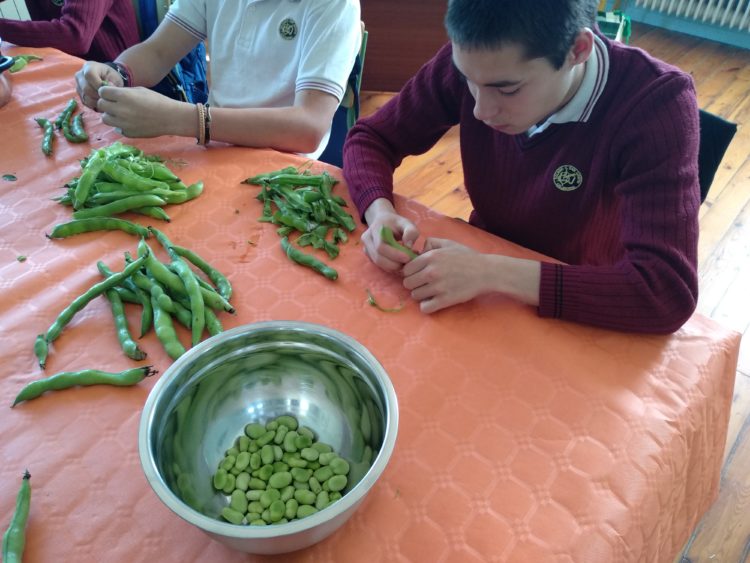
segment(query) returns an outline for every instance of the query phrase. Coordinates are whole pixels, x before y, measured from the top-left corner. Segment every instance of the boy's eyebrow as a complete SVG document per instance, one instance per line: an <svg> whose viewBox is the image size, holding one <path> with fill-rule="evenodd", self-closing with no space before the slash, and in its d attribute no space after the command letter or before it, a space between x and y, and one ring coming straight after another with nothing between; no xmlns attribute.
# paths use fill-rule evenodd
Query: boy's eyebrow
<svg viewBox="0 0 750 563"><path fill-rule="evenodd" d="M489 83L482 85L485 87L500 88L504 88L516 86L521 84L521 80L516 81L508 80ZM462 80L466 81L467 79L465 75L461 71L455 64L453 61L453 66L455 70L460 76Z"/></svg>

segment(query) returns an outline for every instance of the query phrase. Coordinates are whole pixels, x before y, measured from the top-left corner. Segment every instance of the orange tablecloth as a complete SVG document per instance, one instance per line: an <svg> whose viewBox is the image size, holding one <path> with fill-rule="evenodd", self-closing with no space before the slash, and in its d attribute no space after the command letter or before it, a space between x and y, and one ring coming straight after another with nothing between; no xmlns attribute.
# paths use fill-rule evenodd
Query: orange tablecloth
<svg viewBox="0 0 750 563"><path fill-rule="evenodd" d="M321 323L350 334L370 349L391 376L399 399L401 421L396 449L384 475L352 519L330 538L283 561L545 562L671 561L717 494L740 335L697 315L672 337L628 335L538 318L533 309L499 298L486 298L426 317L411 300L399 314L385 314L366 304L366 287L388 306L408 297L397 278L381 272L367 260L357 243L361 226L334 263L341 277L334 283L285 259L274 226L257 222L260 212L256 189L239 183L248 176L303 161L291 155L225 146L199 147L190 139L162 138L130 141L148 152L187 163L176 171L186 182L205 181L204 195L184 205L167 207L173 222L162 227L173 241L198 252L227 274L235 288L236 316L220 315L226 328L254 321L292 319ZM23 469L31 470L33 491L25 562L265 561L229 550L171 513L150 489L140 467L136 439L141 409L155 377L133 388L90 387L58 392L4 411L0 419L0 524L7 527ZM92 111L85 112L91 144L73 145L59 137L51 159L40 153L41 130L31 118L57 115L74 93L72 77L81 62L54 50L6 49L8 53L33 52L45 57L14 76L14 100L0 111L0 174L16 174L17 182L0 181L0 404L9 405L23 384L42 375L32 351L35 334L45 331L64 305L100 278L94 265L98 259L120 270L124 250L135 251L136 239L123 233L91 234L51 242L43 234L70 217L70 210L52 201L62 184L80 171L79 158L119 138ZM135 365L119 350L107 302L99 297L71 322L51 349L46 374L97 366L117 370ZM429 234L455 239L482 250L532 257L530 252L401 198L397 205ZM171 364L152 332L141 342L150 362L163 372ZM138 310L130 311L133 326L137 326Z"/></svg>

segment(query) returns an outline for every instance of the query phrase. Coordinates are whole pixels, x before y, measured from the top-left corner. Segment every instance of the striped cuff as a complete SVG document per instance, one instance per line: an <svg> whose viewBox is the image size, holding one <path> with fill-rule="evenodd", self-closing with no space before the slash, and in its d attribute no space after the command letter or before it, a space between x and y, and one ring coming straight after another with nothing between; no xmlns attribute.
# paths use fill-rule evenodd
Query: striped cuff
<svg viewBox="0 0 750 563"><path fill-rule="evenodd" d="M171 12L167 12L164 19L168 19L201 41L205 40L207 36L195 28L189 23L181 19L180 19Z"/></svg>
<svg viewBox="0 0 750 563"><path fill-rule="evenodd" d="M331 82L312 79L308 79L297 82L296 87L296 92L303 90L316 90L328 93L334 96L339 104L342 100L344 95L344 89L339 85Z"/></svg>

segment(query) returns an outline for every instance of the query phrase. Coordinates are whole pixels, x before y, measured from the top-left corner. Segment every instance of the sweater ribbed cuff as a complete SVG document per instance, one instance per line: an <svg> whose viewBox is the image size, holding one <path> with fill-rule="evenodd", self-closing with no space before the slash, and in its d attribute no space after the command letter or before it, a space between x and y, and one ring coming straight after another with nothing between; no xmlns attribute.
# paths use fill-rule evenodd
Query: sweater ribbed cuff
<svg viewBox="0 0 750 563"><path fill-rule="evenodd" d="M562 265L542 261L541 268L538 314L543 317L559 318L562 314L563 286L563 276Z"/></svg>

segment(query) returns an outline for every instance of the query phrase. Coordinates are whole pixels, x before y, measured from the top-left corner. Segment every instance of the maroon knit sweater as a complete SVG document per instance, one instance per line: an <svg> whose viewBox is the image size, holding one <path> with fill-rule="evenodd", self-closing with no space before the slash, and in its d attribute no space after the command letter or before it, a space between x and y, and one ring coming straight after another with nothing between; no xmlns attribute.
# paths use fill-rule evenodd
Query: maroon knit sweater
<svg viewBox="0 0 750 563"><path fill-rule="evenodd" d="M588 122L553 124L534 137L503 135L473 118L474 100L452 63L450 44L443 47L380 112L358 122L350 132L344 147L344 174L361 215L376 198L392 198L393 172L405 155L425 153L452 125L459 124L465 186L473 206L470 222L484 230L564 262L566 265L542 264L538 314L625 331L667 333L677 330L693 313L697 299L697 254L699 193L697 159L699 137L697 104L692 77L638 49L605 41L611 59L607 84ZM563 165L572 165L582 174L582 184L571 192L556 188L554 174Z"/></svg>
<svg viewBox="0 0 750 563"><path fill-rule="evenodd" d="M123 51L139 41L139 34L134 10L131 0L64 0L63 6L57 6L50 0L26 0L27 5L32 21L20 21L0 19L0 37L4 40L20 46L33 47L51 47L88 60L105 61L112 61Z"/></svg>

